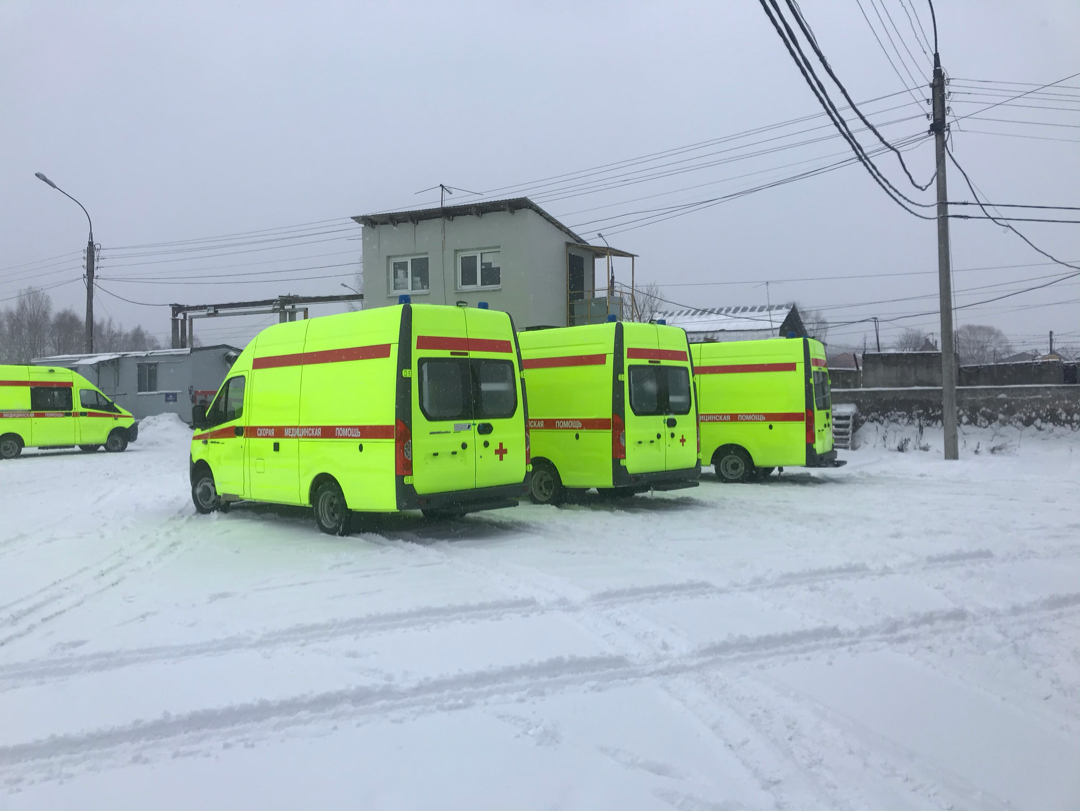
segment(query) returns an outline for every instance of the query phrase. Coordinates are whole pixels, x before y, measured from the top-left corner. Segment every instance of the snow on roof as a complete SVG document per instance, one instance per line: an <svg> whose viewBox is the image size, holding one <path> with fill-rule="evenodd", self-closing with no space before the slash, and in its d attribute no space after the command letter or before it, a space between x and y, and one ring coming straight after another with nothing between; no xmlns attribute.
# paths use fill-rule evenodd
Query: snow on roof
<svg viewBox="0 0 1080 811"><path fill-rule="evenodd" d="M778 330L792 309L792 305L783 305L779 304L703 309L689 309L657 314L657 318L666 320L667 324L680 327L689 332L732 332L767 331L771 334Z"/></svg>
<svg viewBox="0 0 1080 811"><path fill-rule="evenodd" d="M50 356L32 359L32 364L91 366L125 357L166 356L181 356L191 354L191 349L165 349L94 354L74 354Z"/></svg>

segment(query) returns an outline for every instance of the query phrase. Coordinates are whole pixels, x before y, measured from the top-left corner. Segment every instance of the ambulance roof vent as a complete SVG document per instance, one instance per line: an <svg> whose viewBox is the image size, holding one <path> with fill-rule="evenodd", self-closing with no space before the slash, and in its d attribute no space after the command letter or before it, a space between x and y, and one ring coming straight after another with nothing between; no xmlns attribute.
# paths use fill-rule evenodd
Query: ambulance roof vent
<svg viewBox="0 0 1080 811"><path fill-rule="evenodd" d="M398 298L398 304L411 304L411 296L408 294L400 294Z"/></svg>
<svg viewBox="0 0 1080 811"><path fill-rule="evenodd" d="M477 303L477 308L486 310L490 308L488 302L485 301L481 301Z"/></svg>

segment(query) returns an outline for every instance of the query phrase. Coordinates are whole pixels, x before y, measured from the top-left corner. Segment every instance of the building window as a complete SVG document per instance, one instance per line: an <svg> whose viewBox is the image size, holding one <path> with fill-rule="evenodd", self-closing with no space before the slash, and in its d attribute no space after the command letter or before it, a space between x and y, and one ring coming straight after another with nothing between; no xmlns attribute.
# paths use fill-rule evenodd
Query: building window
<svg viewBox="0 0 1080 811"><path fill-rule="evenodd" d="M137 391L141 393L157 391L157 363L137 363L138 380Z"/></svg>
<svg viewBox="0 0 1080 811"><path fill-rule="evenodd" d="M501 284L501 262L499 249L488 251L475 251L458 254L458 289L463 290L489 288L498 288Z"/></svg>
<svg viewBox="0 0 1080 811"><path fill-rule="evenodd" d="M411 257L391 259L392 291L396 294L418 291L427 291L429 287L429 260L427 256Z"/></svg>

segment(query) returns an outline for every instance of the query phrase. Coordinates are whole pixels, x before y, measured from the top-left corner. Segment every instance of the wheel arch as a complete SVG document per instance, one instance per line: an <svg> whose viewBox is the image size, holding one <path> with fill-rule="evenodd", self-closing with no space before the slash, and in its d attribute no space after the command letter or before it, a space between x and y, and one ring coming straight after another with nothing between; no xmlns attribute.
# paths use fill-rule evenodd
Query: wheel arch
<svg viewBox="0 0 1080 811"><path fill-rule="evenodd" d="M191 464L189 479L190 477L190 484L194 485L197 478L204 471L208 473L213 477L212 469L208 462L204 459L200 459Z"/></svg>
<svg viewBox="0 0 1080 811"><path fill-rule="evenodd" d="M752 466L756 466L753 455L746 447L737 443L726 443L717 447L711 457L711 463L715 466L723 451L730 449L738 449L745 453L750 460Z"/></svg>
<svg viewBox="0 0 1080 811"><path fill-rule="evenodd" d="M341 487L341 483L334 475L324 472L315 475L309 484L308 489L306 506L314 506L314 495L319 486L327 481L332 481L342 489L342 494L344 498L344 488Z"/></svg>

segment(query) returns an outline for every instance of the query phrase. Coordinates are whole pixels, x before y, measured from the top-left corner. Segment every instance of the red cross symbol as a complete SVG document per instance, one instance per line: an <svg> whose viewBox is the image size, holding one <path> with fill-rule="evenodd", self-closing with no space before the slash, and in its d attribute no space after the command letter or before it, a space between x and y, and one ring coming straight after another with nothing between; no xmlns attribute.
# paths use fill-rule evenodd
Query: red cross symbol
<svg viewBox="0 0 1080 811"><path fill-rule="evenodd" d="M499 456L499 462L503 461L503 457L509 452L508 449L504 448L502 443L500 440L499 447L493 452Z"/></svg>
<svg viewBox="0 0 1080 811"><path fill-rule="evenodd" d="M685 446L686 441L684 435L682 435L679 440L681 444L681 445Z"/></svg>

